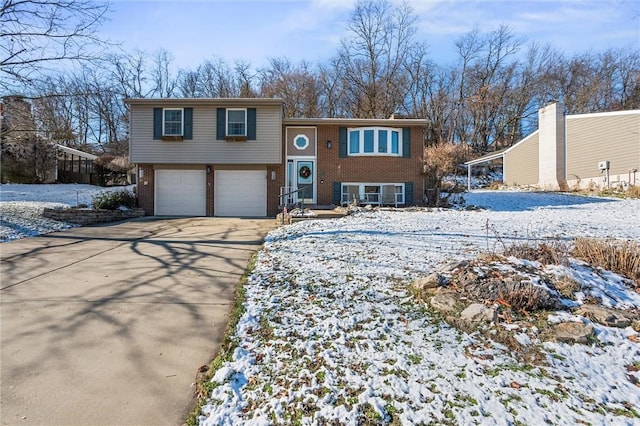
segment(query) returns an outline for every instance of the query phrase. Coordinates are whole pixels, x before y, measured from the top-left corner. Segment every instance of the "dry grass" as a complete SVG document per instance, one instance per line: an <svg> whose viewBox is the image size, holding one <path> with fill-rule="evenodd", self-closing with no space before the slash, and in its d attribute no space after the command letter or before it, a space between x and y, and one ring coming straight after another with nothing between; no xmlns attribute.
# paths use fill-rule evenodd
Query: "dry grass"
<svg viewBox="0 0 640 426"><path fill-rule="evenodd" d="M544 265L561 265L567 263L567 247L559 242L553 242L551 243L543 242L538 244L532 243L517 244L507 247L504 252L504 256L511 256L532 261L536 261Z"/></svg>
<svg viewBox="0 0 640 426"><path fill-rule="evenodd" d="M604 239L586 238L582 237L576 239L574 243L574 247L571 253L573 256L586 262L593 266L602 268L617 273L633 280L637 283L640 283L640 243L629 241L622 241L610 239Z"/></svg>
<svg viewBox="0 0 640 426"><path fill-rule="evenodd" d="M640 185L632 185L624 193L626 197L631 198L640 198Z"/></svg>
<svg viewBox="0 0 640 426"><path fill-rule="evenodd" d="M581 284L569 276L564 275L553 281L554 286L559 293L564 297L571 299L575 299L575 293L581 289Z"/></svg>
<svg viewBox="0 0 640 426"><path fill-rule="evenodd" d="M493 190L497 190L502 188L506 185L500 180L493 180L487 187L487 188Z"/></svg>
<svg viewBox="0 0 640 426"><path fill-rule="evenodd" d="M609 187L598 186L592 182L587 188L582 188L578 185L570 188L568 192L575 192L593 196L613 197L624 198L640 198L640 185L636 185L624 186L620 184Z"/></svg>
<svg viewBox="0 0 640 426"><path fill-rule="evenodd" d="M498 294L500 300L507 303L511 309L525 313L529 313L550 307L550 299L547 293L541 288L529 283L519 283L518 285L514 285L507 290L500 290Z"/></svg>

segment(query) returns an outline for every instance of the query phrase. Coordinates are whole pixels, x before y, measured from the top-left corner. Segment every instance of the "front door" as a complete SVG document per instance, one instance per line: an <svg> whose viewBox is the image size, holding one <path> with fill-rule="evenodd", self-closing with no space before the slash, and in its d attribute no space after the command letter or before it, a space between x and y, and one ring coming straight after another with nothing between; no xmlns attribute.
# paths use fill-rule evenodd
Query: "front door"
<svg viewBox="0 0 640 426"><path fill-rule="evenodd" d="M307 204L315 204L315 199L314 177L315 175L315 160L296 160L296 185L298 189L297 201Z"/></svg>
<svg viewBox="0 0 640 426"><path fill-rule="evenodd" d="M304 158L289 158L287 162L287 186L284 190L289 194L286 198L286 204L295 204L302 201L306 204L315 204L316 200L315 175L316 175L315 166L316 162L315 159ZM292 192L297 188L299 192Z"/></svg>

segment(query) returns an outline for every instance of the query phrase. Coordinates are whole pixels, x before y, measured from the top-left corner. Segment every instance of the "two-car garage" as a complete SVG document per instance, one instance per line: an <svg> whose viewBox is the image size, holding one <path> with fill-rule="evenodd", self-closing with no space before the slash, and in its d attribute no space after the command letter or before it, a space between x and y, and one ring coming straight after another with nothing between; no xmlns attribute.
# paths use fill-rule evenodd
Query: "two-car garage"
<svg viewBox="0 0 640 426"><path fill-rule="evenodd" d="M267 190L266 169L259 170L214 170L213 189L214 202L213 207L214 216L245 217L265 217L267 213ZM204 167L200 169L155 169L155 215L162 216L207 216L207 210L207 175L207 171Z"/></svg>

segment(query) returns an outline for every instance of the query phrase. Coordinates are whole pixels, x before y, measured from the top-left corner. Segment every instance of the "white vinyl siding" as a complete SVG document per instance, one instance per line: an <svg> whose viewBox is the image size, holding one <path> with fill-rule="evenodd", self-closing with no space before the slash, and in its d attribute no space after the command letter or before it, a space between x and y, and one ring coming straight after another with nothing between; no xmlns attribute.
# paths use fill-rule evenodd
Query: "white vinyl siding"
<svg viewBox="0 0 640 426"><path fill-rule="evenodd" d="M166 170L155 170L155 215L164 216L206 216L206 170L178 170L174 169Z"/></svg>
<svg viewBox="0 0 640 426"><path fill-rule="evenodd" d="M214 177L214 216L240 217L266 217L267 213L267 189L266 170L216 170Z"/></svg>
<svg viewBox="0 0 640 426"><path fill-rule="evenodd" d="M132 105L130 128L130 158L133 163L183 164L280 164L282 160L282 127L281 110L279 106L261 106L256 108L256 140L237 143L230 143L223 140L216 140L216 105L193 105L193 139L176 142L162 142L153 139L153 107L149 106Z"/></svg>

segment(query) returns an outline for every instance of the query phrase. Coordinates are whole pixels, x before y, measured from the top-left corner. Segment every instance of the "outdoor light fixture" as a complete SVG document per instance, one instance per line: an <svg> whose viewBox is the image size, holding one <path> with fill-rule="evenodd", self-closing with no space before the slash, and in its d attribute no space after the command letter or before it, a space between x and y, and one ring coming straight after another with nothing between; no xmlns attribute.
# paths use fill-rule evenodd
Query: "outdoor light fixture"
<svg viewBox="0 0 640 426"><path fill-rule="evenodd" d="M207 174L211 174L211 168L210 166L206 166L206 172Z"/></svg>
<svg viewBox="0 0 640 426"><path fill-rule="evenodd" d="M329 140L327 142L327 149L331 149L332 147L332 142L333 141Z"/></svg>

